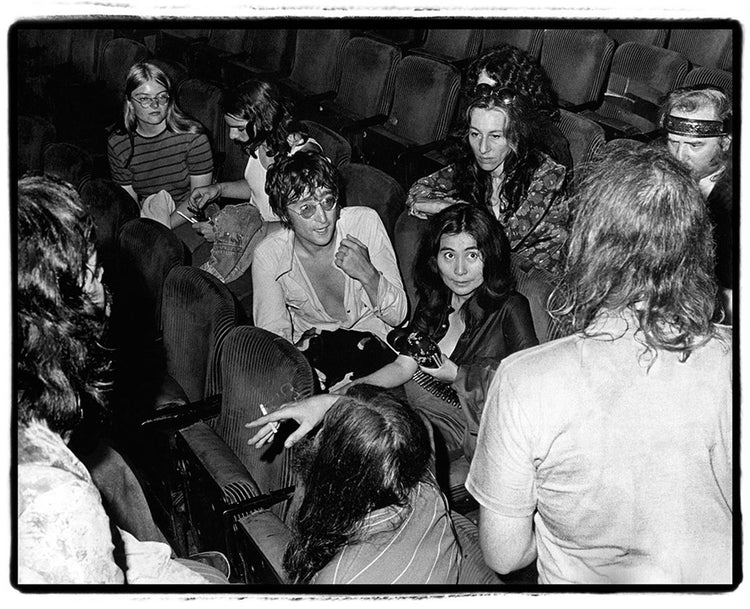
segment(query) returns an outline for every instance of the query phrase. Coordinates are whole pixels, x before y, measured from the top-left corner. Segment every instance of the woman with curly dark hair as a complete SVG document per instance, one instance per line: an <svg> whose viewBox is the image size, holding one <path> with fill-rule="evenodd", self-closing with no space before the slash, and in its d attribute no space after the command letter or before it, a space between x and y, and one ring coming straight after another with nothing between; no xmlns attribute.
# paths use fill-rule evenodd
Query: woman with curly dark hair
<svg viewBox="0 0 750 609"><path fill-rule="evenodd" d="M513 290L513 281L510 271L510 247L501 225L483 207L456 204L431 217L419 246L415 267L415 275L419 301L408 329L391 331L388 341L399 354L396 360L377 371L352 383L366 383L389 388L403 385L410 404L425 413L436 429L436 443L438 452L446 451L449 460L463 452L470 457L482 412L467 411L461 398L482 390L480 383L488 368L494 369L505 356L538 343L526 298ZM481 404L481 400L473 399L471 403Z"/></svg>
<svg viewBox="0 0 750 609"><path fill-rule="evenodd" d="M555 273L562 258L562 246L566 237L566 208L561 194L565 181L566 169L534 145L533 128L536 114L526 95L506 88L497 89L487 84L478 84L465 114L465 129L461 156L457 162L417 181L410 189L406 204L410 215L424 219L457 202L465 202L488 209L505 227L512 251L530 264Z"/></svg>
<svg viewBox="0 0 750 609"><path fill-rule="evenodd" d="M508 44L503 44L481 56L470 65L466 77L463 98L466 104L470 103L477 85L487 84L493 87L506 88L525 94L531 107L536 111L532 126L532 136L536 146L552 157L556 161L564 165L569 172L573 168L573 163L567 140L555 122L559 115L555 94L549 79L540 65L524 51Z"/></svg>

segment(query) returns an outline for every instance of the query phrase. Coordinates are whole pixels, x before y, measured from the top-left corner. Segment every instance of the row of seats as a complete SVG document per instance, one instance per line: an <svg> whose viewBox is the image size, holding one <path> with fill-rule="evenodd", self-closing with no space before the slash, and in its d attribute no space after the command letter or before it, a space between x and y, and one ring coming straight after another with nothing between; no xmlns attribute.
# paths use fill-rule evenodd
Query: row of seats
<svg viewBox="0 0 750 609"><path fill-rule="evenodd" d="M230 558L235 581L250 583L284 582L278 563L289 535L283 524L293 489L292 451L283 449L283 440L289 429L283 426L272 444L261 451L247 444L248 431L243 425L259 416L261 403L269 410L313 393L313 372L304 356L285 339L242 322L234 299L226 287L209 274L184 264L183 248L175 235L159 223L139 217L123 223L118 236L117 275L112 284L115 295L113 344L118 349L117 375L111 401L116 423L111 431L115 445L133 464L156 518L181 556L205 549L220 550ZM476 526L460 514L455 515L463 550L481 564ZM277 560L269 566L265 552L270 550ZM130 310L136 299L140 305L136 314ZM269 539L284 532L285 538Z"/></svg>
<svg viewBox="0 0 750 609"><path fill-rule="evenodd" d="M220 160L217 177L231 179L239 175L245 161L229 143L217 104L223 87L231 86L251 76L272 77L297 104L299 114L344 134L354 149L355 160L374 165L395 176L404 187L434 166L423 155L445 139L453 120L461 83L460 58L468 59L502 42L514 43L538 57L556 89L563 109L559 127L570 141L575 165L587 161L605 139L653 131L656 108L662 95L680 84L711 83L732 90L732 73L692 62L673 48L696 47L700 40L710 40L730 58L734 30L673 30L669 36L654 36L654 41L670 40L671 49L644 43L646 30L427 30L420 44L389 41L382 31L359 35L351 29L270 30L215 29L211 30L159 30L156 34L130 33L131 37L118 37L116 30L48 30L40 47L37 30L18 30L19 52L30 60L21 62L31 77L23 80L42 97L52 89L52 122L61 140L83 142L93 150L98 136L101 156L102 124L117 119L126 69L134 62L147 58L160 64L178 86L189 80L179 99L182 106L207 126ZM66 104L62 92L74 88L87 96L88 105L73 95ZM276 48L276 57L290 57L289 65L266 60ZM695 60L706 55L695 52L690 55ZM252 53L265 49L264 59Z"/></svg>

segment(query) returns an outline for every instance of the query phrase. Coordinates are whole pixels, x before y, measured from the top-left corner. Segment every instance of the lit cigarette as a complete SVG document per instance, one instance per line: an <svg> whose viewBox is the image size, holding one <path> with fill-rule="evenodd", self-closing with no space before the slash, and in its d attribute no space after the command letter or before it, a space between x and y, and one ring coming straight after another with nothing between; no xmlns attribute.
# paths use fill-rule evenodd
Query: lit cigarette
<svg viewBox="0 0 750 609"><path fill-rule="evenodd" d="M271 422L270 424L272 429L272 433L277 433L279 428L279 423L277 422ZM265 406L261 403L260 402L259 407L259 408L261 412L264 416L268 415L268 412Z"/></svg>
<svg viewBox="0 0 750 609"><path fill-rule="evenodd" d="M189 222L192 224L197 222L195 218L189 217L180 211L178 210L176 210L176 214L177 213L184 218Z"/></svg>

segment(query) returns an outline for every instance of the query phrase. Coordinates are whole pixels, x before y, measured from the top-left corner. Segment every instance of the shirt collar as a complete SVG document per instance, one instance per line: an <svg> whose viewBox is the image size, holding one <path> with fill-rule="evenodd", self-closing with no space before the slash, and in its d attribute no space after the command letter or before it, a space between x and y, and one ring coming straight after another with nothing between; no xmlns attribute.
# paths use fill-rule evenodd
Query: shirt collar
<svg viewBox="0 0 750 609"><path fill-rule="evenodd" d="M275 278L277 280L283 275L288 273L293 269L295 256L294 251L294 245L296 237L294 231L290 228L282 228L284 232L284 239L279 257L279 264L278 271ZM342 239L339 225L341 217L337 218L334 234L335 250L337 250Z"/></svg>

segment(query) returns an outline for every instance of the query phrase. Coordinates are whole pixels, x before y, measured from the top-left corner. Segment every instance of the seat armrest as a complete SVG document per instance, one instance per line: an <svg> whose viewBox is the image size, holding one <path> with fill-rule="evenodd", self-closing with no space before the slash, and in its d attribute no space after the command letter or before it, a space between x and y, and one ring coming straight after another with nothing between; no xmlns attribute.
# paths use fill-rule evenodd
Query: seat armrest
<svg viewBox="0 0 750 609"><path fill-rule="evenodd" d="M276 490L264 495L260 495L249 498L225 508L223 514L230 517L239 514L261 510L265 510L279 503L290 500L294 493L295 487L291 486L285 488Z"/></svg>
<svg viewBox="0 0 750 609"><path fill-rule="evenodd" d="M199 421L209 419L218 415L221 409L222 396L218 394L196 402L186 403L171 403L159 409L153 414L141 422L141 427L147 430L174 433L181 429Z"/></svg>
<svg viewBox="0 0 750 609"><path fill-rule="evenodd" d="M410 156L418 156L434 150L444 148L448 143L446 139L442 139L420 145L410 146L398 155L397 159L400 160L405 157Z"/></svg>
<svg viewBox="0 0 750 609"><path fill-rule="evenodd" d="M261 491L244 465L213 428L203 422L199 422L178 431L178 439L183 445L185 455L188 460L197 463L215 485L220 495L223 505L221 511L261 495Z"/></svg>
<svg viewBox="0 0 750 609"><path fill-rule="evenodd" d="M341 134L345 136L364 131L369 127L385 123L388 117L384 114L379 114L354 121L345 125L341 129Z"/></svg>
<svg viewBox="0 0 750 609"><path fill-rule="evenodd" d="M267 571L281 584L290 583L283 567L283 558L286 548L291 540L291 531L276 515L268 511L255 512L244 517L238 522L237 526L241 533L254 551L258 553L265 564Z"/></svg>
<svg viewBox="0 0 750 609"><path fill-rule="evenodd" d="M574 113L578 113L587 110L594 110L599 107L600 103L596 101L592 101L586 102L579 104L574 104L560 100L559 105L560 107L570 112Z"/></svg>

